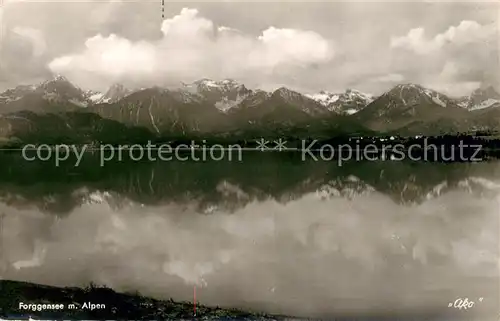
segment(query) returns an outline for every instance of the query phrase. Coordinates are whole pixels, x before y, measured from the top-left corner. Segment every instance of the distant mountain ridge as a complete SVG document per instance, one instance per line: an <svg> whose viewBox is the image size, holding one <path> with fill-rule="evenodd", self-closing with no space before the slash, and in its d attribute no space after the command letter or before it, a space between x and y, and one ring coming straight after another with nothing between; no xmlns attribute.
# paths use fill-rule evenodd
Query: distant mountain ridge
<svg viewBox="0 0 500 321"><path fill-rule="evenodd" d="M104 93L82 90L61 75L37 85L16 87L0 94L0 115L11 115L2 117L0 132L5 140L19 128L29 128L20 124L19 119L28 117L33 124L35 114L16 114L27 111L37 114L51 114L72 113L70 117L79 117L78 113L92 113L99 117L131 127L141 127L149 130L152 134L162 136L167 135L182 136L194 133L226 133L230 135L242 135L279 134L295 132L305 135L346 135L371 131L403 135L435 135L482 131L500 131L500 95L490 86L483 86L465 97L455 99L438 92L416 84L400 84L377 97L351 89L343 93L335 94L323 91L318 94L305 94L283 87L271 92L250 89L234 80L228 79L218 81L203 79L190 84L181 84L176 88L155 87L142 89L130 89L120 84L115 84Z"/></svg>
<svg viewBox="0 0 500 321"><path fill-rule="evenodd" d="M477 110L484 109L492 107L500 107L500 94L496 92L492 86L484 86L477 89L472 92L470 96L462 97L464 98L459 99L459 105L470 110Z"/></svg>
<svg viewBox="0 0 500 321"><path fill-rule="evenodd" d="M336 112L342 114L350 115L356 113L361 110L373 101L374 99L373 95L363 93L359 91L352 89L348 89L343 93L338 93L336 94L324 91L321 91L317 94L307 94L308 97L319 102L319 103L328 108L328 110Z"/></svg>
<svg viewBox="0 0 500 321"><path fill-rule="evenodd" d="M269 96L285 89L315 101L330 111L349 115L359 112L370 104L378 97L351 88L342 93L333 93L322 90L315 94L305 94L283 87L270 92L257 89L249 89L244 85L232 79L226 79L219 81L207 79L202 79L189 84L181 83L175 89L169 88L171 90L180 92L191 98L195 97L215 105L220 110L226 113L229 109L240 106L249 97L265 93ZM47 101L70 103L80 107L105 103L115 103L129 95L148 88L134 89L128 88L121 84L115 83L106 92L85 91L74 85L64 76L57 75L53 78L36 85L21 85L0 94L0 106L10 104L31 95L38 95ZM400 84L387 92L398 90L402 93L418 88L433 100L438 105L454 104L465 109L474 110L496 107L500 104L500 94L491 86L485 85L475 90L469 95L454 99L438 92L415 84ZM407 102L402 98L403 103Z"/></svg>
<svg viewBox="0 0 500 321"><path fill-rule="evenodd" d="M427 124L431 124L438 120L447 119L445 120L466 119L468 115L468 111L458 106L456 102L442 94L415 84L398 85L376 99L368 106L355 115L359 121L366 124L371 128L381 131L390 130L390 131L402 128L407 128L421 122Z"/></svg>
<svg viewBox="0 0 500 321"><path fill-rule="evenodd" d="M113 103L118 101L133 93L134 91L125 87L121 84L113 84L105 93L95 92L88 92L87 95L89 99L90 99L92 103Z"/></svg>

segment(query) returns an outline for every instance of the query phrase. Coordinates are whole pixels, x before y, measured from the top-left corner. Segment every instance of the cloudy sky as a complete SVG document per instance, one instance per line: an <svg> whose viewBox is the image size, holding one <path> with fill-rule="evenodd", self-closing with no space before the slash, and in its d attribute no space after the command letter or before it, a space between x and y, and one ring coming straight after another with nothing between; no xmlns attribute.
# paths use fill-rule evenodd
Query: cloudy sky
<svg viewBox="0 0 500 321"><path fill-rule="evenodd" d="M269 89L284 85L304 92L313 92L321 90L338 91L353 88L377 94L398 83L418 83L454 95L465 95L482 84L491 84L500 89L499 36L500 7L497 2L366 1L360 2L301 2L227 1L194 3L166 0L164 20L161 11L161 0L135 1L40 1L4 0L0 12L0 90L18 85L38 82L54 74L61 74L83 88L101 90L116 82L132 86L163 85L167 86L204 78L220 79L233 78L254 87Z"/></svg>

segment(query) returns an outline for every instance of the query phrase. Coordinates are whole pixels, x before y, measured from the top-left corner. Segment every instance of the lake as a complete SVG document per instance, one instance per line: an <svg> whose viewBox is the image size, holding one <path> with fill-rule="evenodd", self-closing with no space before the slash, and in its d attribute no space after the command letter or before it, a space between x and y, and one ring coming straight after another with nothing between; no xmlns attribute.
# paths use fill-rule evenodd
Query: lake
<svg viewBox="0 0 500 321"><path fill-rule="evenodd" d="M142 294L162 299L192 300L195 286L197 301L203 304L298 316L331 318L340 315L435 313L487 320L496 318L498 304L500 184L500 161L478 163L370 162L349 162L339 166L334 162L303 160L295 153L249 153L240 161L179 162L115 161L99 167L99 159L90 153L77 168L70 161L57 168L52 162L27 162L15 153L3 153L0 158L0 210L3 214L1 236L1 278L59 286L84 286L92 282L110 287L117 291L138 291ZM475 302L474 307L466 311L447 306L460 298Z"/></svg>

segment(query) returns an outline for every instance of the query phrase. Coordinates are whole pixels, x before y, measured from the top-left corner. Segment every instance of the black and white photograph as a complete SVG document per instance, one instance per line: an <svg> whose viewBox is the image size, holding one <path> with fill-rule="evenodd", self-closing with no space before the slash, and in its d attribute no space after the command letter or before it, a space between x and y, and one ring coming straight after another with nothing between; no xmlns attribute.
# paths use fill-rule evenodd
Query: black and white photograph
<svg viewBox="0 0 500 321"><path fill-rule="evenodd" d="M192 2L169 0L0 0L0 320L270 320L499 321L500 313L500 2L494 1L457 0L367 1L220 0Z"/></svg>

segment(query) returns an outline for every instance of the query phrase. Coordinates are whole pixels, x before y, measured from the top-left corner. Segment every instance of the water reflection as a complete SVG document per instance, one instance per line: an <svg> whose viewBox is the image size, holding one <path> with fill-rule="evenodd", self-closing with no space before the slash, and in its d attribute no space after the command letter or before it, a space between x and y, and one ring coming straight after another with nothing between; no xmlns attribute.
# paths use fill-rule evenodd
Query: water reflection
<svg viewBox="0 0 500 321"><path fill-rule="evenodd" d="M193 284L198 286L198 299L204 304L229 306L304 316L329 316L348 311L447 309L447 304L458 297L485 298L473 313L490 313L498 304L498 220L500 205L500 163L466 164L358 164L341 168L321 163L313 164L279 160L266 162L229 165L207 164L128 164L129 171L110 170L113 175L101 169L78 169L75 176L50 175L64 169L51 169L36 163L22 175L16 164L9 163L10 172L1 183L3 220L2 249L3 278L62 286L101 283L120 291L137 290L144 294L179 300L191 300Z"/></svg>

